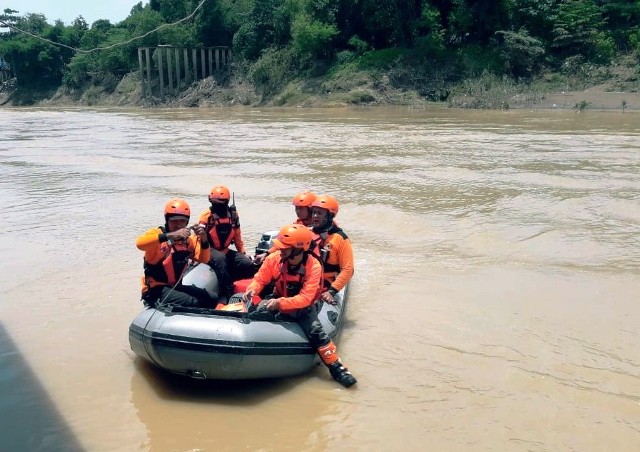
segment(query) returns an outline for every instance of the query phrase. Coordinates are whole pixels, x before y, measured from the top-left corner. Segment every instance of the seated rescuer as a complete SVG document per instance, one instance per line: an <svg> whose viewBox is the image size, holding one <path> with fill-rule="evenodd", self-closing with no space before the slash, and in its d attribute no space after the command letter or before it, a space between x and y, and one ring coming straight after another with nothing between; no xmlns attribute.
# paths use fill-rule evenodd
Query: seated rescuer
<svg viewBox="0 0 640 452"><path fill-rule="evenodd" d="M231 197L229 189L223 185L217 185L212 188L208 198L211 204L210 208L203 212L199 218L199 224L205 227L212 247L210 265L218 276L221 294L219 302L227 302L223 298L227 298L234 294L233 285L234 281L253 277L256 271L256 267L250 258L246 256L244 243L242 237L239 218L235 205L228 205ZM237 251L229 248L232 244L236 247Z"/></svg>
<svg viewBox="0 0 640 452"><path fill-rule="evenodd" d="M198 299L182 291L179 283L188 264L189 259L204 263L208 262L210 258L209 242L204 228L198 225L193 227L195 235L191 235L191 229L187 228L190 216L190 206L184 199L175 198L168 201L164 210L165 224L149 230L137 238L136 243L137 248L144 252L144 275L142 279L142 300L146 306L155 307L158 302L183 306L198 306Z"/></svg>
<svg viewBox="0 0 640 452"><path fill-rule="evenodd" d="M311 231L303 225L291 224L283 227L274 241L276 251L269 254L249 285L243 297L244 301L254 300L254 295L259 294L269 283L274 283L274 296L266 301L266 309L274 315L279 312L293 320L297 321L322 360L329 370L333 378L345 387L350 387L358 381L341 362L337 353L336 346L324 330L318 318L315 302L320 293L322 274L321 264L316 257L308 251L313 237Z"/></svg>
<svg viewBox="0 0 640 452"><path fill-rule="evenodd" d="M308 191L297 193L293 198L292 203L295 207L295 211L297 218L294 224L300 224L311 228L311 205L316 197L315 193ZM262 264L262 263L268 254L274 251L274 247L265 253L257 254L254 258L254 263L258 265Z"/></svg>
<svg viewBox="0 0 640 452"><path fill-rule="evenodd" d="M353 248L347 234L333 221L339 210L338 201L331 195L322 195L315 198L312 204L312 230L314 234L314 244L312 248L316 253L322 257L324 274L323 275L323 289L320 299L331 304L335 303L334 297L350 280L354 272Z"/></svg>
<svg viewBox="0 0 640 452"><path fill-rule="evenodd" d="M301 224L305 226L311 227L311 206L317 196L312 192L308 191L296 194L293 199L292 203L295 207L295 211L297 218L295 222L297 224Z"/></svg>

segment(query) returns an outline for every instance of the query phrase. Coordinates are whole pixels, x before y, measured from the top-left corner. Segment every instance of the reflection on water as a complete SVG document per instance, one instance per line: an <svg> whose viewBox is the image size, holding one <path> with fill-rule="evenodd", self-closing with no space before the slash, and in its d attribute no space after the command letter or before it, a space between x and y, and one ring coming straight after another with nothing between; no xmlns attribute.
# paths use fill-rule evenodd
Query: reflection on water
<svg viewBox="0 0 640 452"><path fill-rule="evenodd" d="M39 380L22 357L20 351L0 323L0 404L2 408L2 418L0 424L0 450L7 451L49 451L54 450L77 451L83 450L79 443L63 418L57 410Z"/></svg>
<svg viewBox="0 0 640 452"><path fill-rule="evenodd" d="M147 428L149 441L146 445L150 450L209 450L234 451L239 449L256 450L298 450L306 448L314 450L326 450L328 446L326 438L321 434L325 418L331 415L330 410L335 409L331 401L321 397L312 397L300 388L301 383L310 376L276 380L216 382L186 379L151 367L146 363L136 359L136 371L132 375L131 385L132 399L141 420ZM286 436L277 433L284 427L288 430ZM181 431L193 432L188 436L175 433Z"/></svg>
<svg viewBox="0 0 640 452"><path fill-rule="evenodd" d="M270 110L54 111L0 109L0 198L5 226L0 230L0 313L3 325L73 433L89 450L364 450L488 450L635 450L640 442L638 330L640 279L640 142L637 115L620 113L419 111L403 109ZM162 222L162 207L169 197L185 197L195 213L205 209L210 187L222 183L234 190L247 246L251 250L261 232L293 220L292 195L304 189L335 194L342 204L337 220L354 242L356 269L350 295L347 324L338 349L360 382L355 390L342 390L322 368L293 380L246 383L201 383L164 375L139 363L128 348L127 326L140 309L141 254L134 246L135 236ZM13 365L0 368L0 379L14 380ZM25 397L39 398L38 385L25 387ZM1 399L0 410L12 408Z"/></svg>

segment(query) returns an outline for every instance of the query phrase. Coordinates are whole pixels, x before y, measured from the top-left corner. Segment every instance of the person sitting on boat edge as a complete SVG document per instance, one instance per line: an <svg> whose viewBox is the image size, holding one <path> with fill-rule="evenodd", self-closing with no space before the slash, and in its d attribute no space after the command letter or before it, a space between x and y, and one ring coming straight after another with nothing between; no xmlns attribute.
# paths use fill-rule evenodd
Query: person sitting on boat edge
<svg viewBox="0 0 640 452"><path fill-rule="evenodd" d="M328 195L321 195L316 197L311 206L312 212L312 230L315 235L313 248L316 253L322 257L323 269L323 290L320 299L331 304L335 303L334 295L347 285L354 273L354 261L352 244L345 232L333 221L339 210L339 204L335 197Z"/></svg>
<svg viewBox="0 0 640 452"><path fill-rule="evenodd" d="M201 213L199 220L199 224L205 227L212 247L209 265L213 268L218 277L221 293L219 302L223 302L234 294L233 282L240 279L252 278L258 268L246 254L245 246L243 241L238 213L234 204L229 205L231 197L230 191L225 185L216 185L211 189L208 199L211 204L210 208ZM231 245L235 245L236 250L229 248Z"/></svg>
<svg viewBox="0 0 640 452"><path fill-rule="evenodd" d="M313 236L310 228L297 224L290 224L281 228L273 244L277 250L267 256L242 297L245 302L251 301L254 306L258 300L253 297L270 284L274 282L274 291L271 297L267 297L263 302L268 312L274 315L278 313L297 322L307 336L311 345L328 368L332 377L346 388L358 382L342 363L337 353L336 346L324 330L319 320L315 302L320 294L322 277L322 267L319 261L309 250Z"/></svg>
<svg viewBox="0 0 640 452"><path fill-rule="evenodd" d="M297 194L293 197L292 204L294 204L296 216L295 224L300 224L311 228L311 205L317 196L312 191L305 191ZM272 248L265 253L257 254L254 258L254 263L260 266L268 254L272 253L276 249Z"/></svg>
<svg viewBox="0 0 640 452"><path fill-rule="evenodd" d="M145 306L155 307L159 302L164 304L194 307L199 305L198 299L182 291L180 283L181 279L190 259L203 263L209 262L210 256L210 247L204 227L197 225L191 228L187 228L191 213L189 204L184 200L177 197L167 202L164 209L165 224L147 231L136 239L136 247L144 252L143 264L144 268L144 274L142 278L142 299ZM192 229L196 234L191 234Z"/></svg>

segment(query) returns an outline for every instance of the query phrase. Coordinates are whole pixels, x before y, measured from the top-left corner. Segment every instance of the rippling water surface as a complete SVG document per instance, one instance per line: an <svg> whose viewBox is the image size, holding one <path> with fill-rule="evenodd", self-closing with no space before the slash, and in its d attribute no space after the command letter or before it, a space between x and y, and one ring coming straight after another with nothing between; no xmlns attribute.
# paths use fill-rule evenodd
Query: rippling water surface
<svg viewBox="0 0 640 452"><path fill-rule="evenodd" d="M0 109L0 198L4 225L0 233L0 413L1 450L73 449L102 450L457 450L637 450L640 433L640 117L623 113L415 111L400 109L350 110L261 110L65 111ZM133 244L137 235L162 221L162 205L171 196L186 197L195 212L206 209L209 187L223 182L234 191L247 243L255 243L262 230L275 228L295 218L290 198L303 188L334 195L342 202L338 220L355 244L356 264L346 327L338 351L360 381L356 390L342 390L323 369L289 380L224 383L197 382L164 375L140 363L128 348L128 324L141 307L138 288L142 257Z"/></svg>

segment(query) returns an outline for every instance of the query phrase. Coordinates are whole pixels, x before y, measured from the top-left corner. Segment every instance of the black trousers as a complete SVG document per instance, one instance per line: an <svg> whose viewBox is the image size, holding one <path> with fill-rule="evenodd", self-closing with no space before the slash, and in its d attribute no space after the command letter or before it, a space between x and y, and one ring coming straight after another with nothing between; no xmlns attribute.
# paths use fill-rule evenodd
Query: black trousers
<svg viewBox="0 0 640 452"><path fill-rule="evenodd" d="M180 285L173 289L169 286L156 286L147 291L142 297L143 304L146 306L155 307L158 302L168 305L191 307L195 307L199 306L199 299L180 290Z"/></svg>
<svg viewBox="0 0 640 452"><path fill-rule="evenodd" d="M331 339L324 330L318 318L316 305L315 305L299 310L291 317L295 318L308 338L311 345L316 349L329 343Z"/></svg>
<svg viewBox="0 0 640 452"><path fill-rule="evenodd" d="M218 250L211 249L211 257L209 264L214 270L218 278L221 292L229 296L233 295L233 282L242 279L252 278L256 273L258 268L248 256L231 249L230 248L226 254Z"/></svg>

